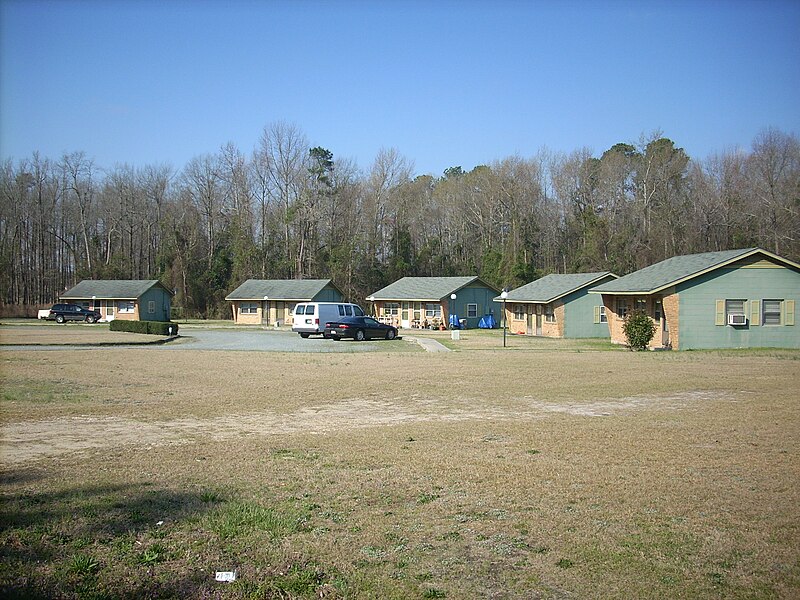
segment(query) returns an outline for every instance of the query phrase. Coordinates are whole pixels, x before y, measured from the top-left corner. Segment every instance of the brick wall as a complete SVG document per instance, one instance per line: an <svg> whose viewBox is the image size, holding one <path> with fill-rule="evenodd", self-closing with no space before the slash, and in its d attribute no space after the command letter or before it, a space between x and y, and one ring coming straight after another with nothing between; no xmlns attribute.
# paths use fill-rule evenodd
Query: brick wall
<svg viewBox="0 0 800 600"><path fill-rule="evenodd" d="M679 293L673 293L664 297L662 301L664 313L669 327L669 340L673 349L679 350ZM659 330L656 335L661 335Z"/></svg>

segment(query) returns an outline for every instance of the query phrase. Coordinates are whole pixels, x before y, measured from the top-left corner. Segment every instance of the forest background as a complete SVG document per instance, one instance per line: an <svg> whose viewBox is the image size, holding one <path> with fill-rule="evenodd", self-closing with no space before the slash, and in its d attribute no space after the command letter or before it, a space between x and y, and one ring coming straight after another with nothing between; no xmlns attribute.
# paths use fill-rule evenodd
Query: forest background
<svg viewBox="0 0 800 600"><path fill-rule="evenodd" d="M413 162L392 148L380 150L367 170L323 147L312 145L300 126L278 121L264 128L256 147L249 155L229 142L216 153L198 156L179 169L167 164L98 166L83 152L69 152L57 159L34 155L20 160L5 159L0 166L0 308L5 316L27 314L56 300L61 292L83 279L158 279L176 293L173 303L185 317L230 318L225 296L246 279L329 278L354 302L403 276L477 275L498 288L513 288L546 274L610 270L620 276L675 255L758 246L800 262L800 143L795 135L772 128L760 132L748 150L726 150L698 161L658 131L642 135L637 142L616 144L598 156L585 147L566 154L540 150L534 157L509 156L467 171L455 165L439 176L415 175Z"/></svg>

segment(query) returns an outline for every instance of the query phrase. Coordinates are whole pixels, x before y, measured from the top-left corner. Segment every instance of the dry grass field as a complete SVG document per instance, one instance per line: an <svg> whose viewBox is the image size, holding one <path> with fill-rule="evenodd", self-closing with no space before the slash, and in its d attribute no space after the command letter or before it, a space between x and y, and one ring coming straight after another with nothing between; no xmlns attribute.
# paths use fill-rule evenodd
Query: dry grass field
<svg viewBox="0 0 800 600"><path fill-rule="evenodd" d="M800 353L792 351L630 353L599 343L512 339L505 350L499 334L466 334L451 353L392 352L319 354L174 350L160 346L53 351L0 350L2 417L2 496L0 593L5 597L142 598L791 598L800 596ZM215 572L237 570L235 583L214 582Z"/></svg>

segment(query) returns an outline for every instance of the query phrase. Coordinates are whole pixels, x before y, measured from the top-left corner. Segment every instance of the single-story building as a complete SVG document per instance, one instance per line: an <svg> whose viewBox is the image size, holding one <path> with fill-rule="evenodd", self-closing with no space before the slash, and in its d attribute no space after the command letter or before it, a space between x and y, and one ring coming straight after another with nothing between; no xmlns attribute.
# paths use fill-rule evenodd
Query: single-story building
<svg viewBox="0 0 800 600"><path fill-rule="evenodd" d="M309 301L326 302L341 302L344 298L343 292L328 279L277 280L248 279L226 297L227 301L231 302L233 319L236 324L291 326L296 304Z"/></svg>
<svg viewBox="0 0 800 600"><path fill-rule="evenodd" d="M514 333L557 338L609 338L609 333L605 311L601 298L588 294L590 288L617 278L612 272L602 272L567 274L551 274L508 292L506 300L506 320L509 331ZM496 297L494 301L501 301L501 297Z"/></svg>
<svg viewBox="0 0 800 600"><path fill-rule="evenodd" d="M114 319L148 321L170 321L171 300L174 293L157 280L84 280L60 295L60 299L99 311L104 319L109 321Z"/></svg>
<svg viewBox="0 0 800 600"><path fill-rule="evenodd" d="M402 328L438 328L449 324L450 315L457 315L467 328L475 328L483 315L491 313L499 316L500 306L493 299L500 291L475 276L461 277L405 277L371 294L367 300L373 303L375 314L378 319Z"/></svg>
<svg viewBox="0 0 800 600"><path fill-rule="evenodd" d="M656 334L651 344L651 348L697 349L710 348L773 347L800 348L800 331L795 324L796 303L800 295L800 265L760 248L748 248L673 257L620 278L592 288L589 293L602 294L612 341L623 345L627 342L623 330L624 317L632 310L639 309L646 311L656 324Z"/></svg>

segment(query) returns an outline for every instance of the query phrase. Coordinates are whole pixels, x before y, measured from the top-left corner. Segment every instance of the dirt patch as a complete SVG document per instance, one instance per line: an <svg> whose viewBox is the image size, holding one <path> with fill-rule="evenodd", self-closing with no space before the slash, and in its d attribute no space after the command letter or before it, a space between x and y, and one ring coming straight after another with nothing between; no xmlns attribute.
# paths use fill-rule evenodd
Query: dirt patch
<svg viewBox="0 0 800 600"><path fill-rule="evenodd" d="M428 398L397 404L393 402L354 398L330 404L307 407L288 413L258 412L208 418L185 418L152 422L116 417L78 416L8 424L3 428L2 453L4 464L14 466L82 451L133 445L142 447L193 443L201 439L224 441L243 436L266 436L278 434L323 434L379 426L391 426L420 422L501 421L532 420L556 413L582 417L601 417L654 407L679 410L693 404L730 398L727 393L702 391L688 391L664 396L647 395L580 403L547 403L529 397L519 399L519 410L510 410L487 406L478 400L468 400L442 411L437 400Z"/></svg>

